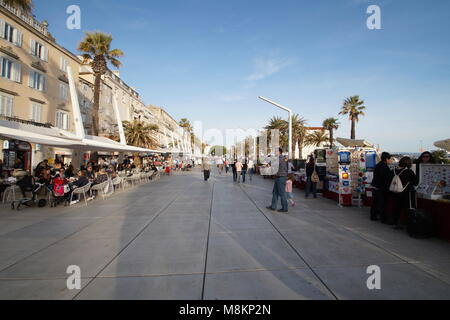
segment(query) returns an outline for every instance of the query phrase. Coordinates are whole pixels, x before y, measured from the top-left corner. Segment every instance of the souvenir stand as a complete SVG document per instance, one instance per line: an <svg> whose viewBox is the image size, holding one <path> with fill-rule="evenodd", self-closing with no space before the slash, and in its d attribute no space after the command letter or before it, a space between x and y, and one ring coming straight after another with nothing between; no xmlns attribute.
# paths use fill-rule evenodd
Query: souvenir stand
<svg viewBox="0 0 450 320"><path fill-rule="evenodd" d="M418 207L424 209L432 215L435 221L437 236L450 241L450 164L420 164L420 168L419 185L417 189ZM442 141L436 142L434 146L450 151L450 139Z"/></svg>
<svg viewBox="0 0 450 320"><path fill-rule="evenodd" d="M326 151L326 157L327 173L325 177L324 190L324 196L328 198L336 200L342 206L352 206L355 200L360 207L363 204L370 204L372 196L370 185L373 179L373 173L377 160L377 151L369 143L364 140L355 140L338 138L337 141L345 147Z"/></svg>

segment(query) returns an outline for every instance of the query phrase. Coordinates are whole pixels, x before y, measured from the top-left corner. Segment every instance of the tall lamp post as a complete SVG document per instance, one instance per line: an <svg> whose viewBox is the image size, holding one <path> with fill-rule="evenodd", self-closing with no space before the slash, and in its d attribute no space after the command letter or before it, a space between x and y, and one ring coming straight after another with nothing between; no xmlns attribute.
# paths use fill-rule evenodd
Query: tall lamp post
<svg viewBox="0 0 450 320"><path fill-rule="evenodd" d="M260 96L259 99L263 100L275 106L288 112L289 114L289 158L291 160L293 159L292 154L293 156L292 149L292 110L284 106L270 100L266 98Z"/></svg>

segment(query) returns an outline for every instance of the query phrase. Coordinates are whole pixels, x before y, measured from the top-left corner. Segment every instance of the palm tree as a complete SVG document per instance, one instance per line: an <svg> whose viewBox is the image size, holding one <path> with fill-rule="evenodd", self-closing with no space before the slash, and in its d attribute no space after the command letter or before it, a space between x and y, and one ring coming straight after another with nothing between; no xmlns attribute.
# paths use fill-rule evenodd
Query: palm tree
<svg viewBox="0 0 450 320"><path fill-rule="evenodd" d="M187 118L182 118L179 123L179 126L183 128L185 131L185 132L189 134L191 139L191 144L192 150L194 149L195 141L195 136L193 132L193 128L191 123L190 122Z"/></svg>
<svg viewBox="0 0 450 320"><path fill-rule="evenodd" d="M339 127L340 123L339 123L337 118L336 118L331 117L324 120L323 125L324 128L329 131L329 136L330 148L333 148L334 138L334 130L337 130Z"/></svg>
<svg viewBox="0 0 450 320"><path fill-rule="evenodd" d="M303 151L303 147L305 144L308 129L306 128L307 122L304 118L299 116L298 114L294 114L292 117L292 139L294 143L293 146L298 142L299 146L299 152L301 156ZM286 130L287 132L289 124L287 121L286 123L287 128ZM292 153L295 150L291 150Z"/></svg>
<svg viewBox="0 0 450 320"><path fill-rule="evenodd" d="M319 147L322 144L328 142L329 138L326 133L325 130L316 130L312 133L308 134L306 138L305 139L305 144L307 145L311 145L315 147Z"/></svg>
<svg viewBox="0 0 450 320"><path fill-rule="evenodd" d="M307 121L303 118L297 114L292 115L292 135L293 145L298 142L301 155L307 132ZM267 130L280 130L280 146L285 149L288 149L288 138L289 122L278 117L274 117L269 120L269 124L264 128ZM268 131L268 140L270 140L270 136Z"/></svg>
<svg viewBox="0 0 450 320"><path fill-rule="evenodd" d="M159 129L158 125L154 124L149 124L144 122L136 119L131 122L125 121L123 122L126 140L128 144L134 146L144 148L155 149L158 145L158 140L153 136ZM134 160L136 164L140 163L138 153L134 153Z"/></svg>
<svg viewBox="0 0 450 320"><path fill-rule="evenodd" d="M357 95L345 99L342 108L341 112L338 114L343 115L348 115L351 122L351 139L356 139L355 130L356 122L360 121L359 120L359 116L363 116L365 115L364 111L366 108L364 105L364 101L359 100L360 97Z"/></svg>
<svg viewBox="0 0 450 320"><path fill-rule="evenodd" d="M111 49L111 43L113 39L111 35L100 32L86 32L85 37L79 45L78 50L84 53L82 55L84 60L83 63L91 65L95 78L94 85L94 100L92 108L92 131L93 135L98 136L99 134L99 111L101 83L101 78L108 70L108 63L117 68L121 67L121 62L116 58L124 56L122 51L118 49Z"/></svg>
<svg viewBox="0 0 450 320"><path fill-rule="evenodd" d="M32 10L34 5L32 0L4 0L5 4L15 7L19 7L20 8L26 13L30 14Z"/></svg>
<svg viewBox="0 0 450 320"><path fill-rule="evenodd" d="M218 146L213 146L210 150L210 155L214 156L219 155L217 156L222 156L226 155L227 151L226 147L217 145Z"/></svg>

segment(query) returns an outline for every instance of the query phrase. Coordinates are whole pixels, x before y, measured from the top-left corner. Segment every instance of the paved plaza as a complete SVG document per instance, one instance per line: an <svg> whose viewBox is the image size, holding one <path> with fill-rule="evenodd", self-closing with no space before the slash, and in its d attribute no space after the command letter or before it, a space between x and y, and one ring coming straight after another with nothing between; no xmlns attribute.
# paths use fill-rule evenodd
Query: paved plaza
<svg viewBox="0 0 450 320"><path fill-rule="evenodd" d="M287 215L270 212L264 208L270 204L273 181L255 177L253 181L242 184L233 183L231 175L219 175L214 171L210 182L204 182L200 171L162 177L159 181L127 189L107 199L90 202L87 207L81 206L35 209L25 209L20 212L11 211L7 206L0 207L0 299L267 299L450 299L450 243L436 239L415 240L408 237L405 232L393 230L391 227L368 221L368 208L339 208L335 202L325 199L304 199L302 190L293 190L298 204ZM67 269L72 264L81 268L82 290L69 290L66 285ZM367 285L367 267L377 265L381 270L381 290L368 290Z"/></svg>

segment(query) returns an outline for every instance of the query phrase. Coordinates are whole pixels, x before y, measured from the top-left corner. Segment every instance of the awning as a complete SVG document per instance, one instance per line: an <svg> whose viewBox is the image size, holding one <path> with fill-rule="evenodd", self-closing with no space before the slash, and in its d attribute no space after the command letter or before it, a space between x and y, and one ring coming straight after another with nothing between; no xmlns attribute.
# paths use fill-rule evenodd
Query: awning
<svg viewBox="0 0 450 320"><path fill-rule="evenodd" d="M345 147L374 147L374 146L365 140L346 139L344 138L336 138L336 142L337 141L342 145Z"/></svg>
<svg viewBox="0 0 450 320"><path fill-rule="evenodd" d="M450 152L450 139L445 139L447 140L443 140L435 142L434 145L439 148L443 149Z"/></svg>
<svg viewBox="0 0 450 320"><path fill-rule="evenodd" d="M58 129L59 128L48 128L12 121L4 120L0 120L0 136L10 139L20 140L36 144L40 144L48 146L63 147L67 149L75 149L89 151L123 152L135 152L144 153L157 152L159 151L149 149L126 145L120 143L107 138L87 135L84 139L78 139L73 133Z"/></svg>
<svg viewBox="0 0 450 320"><path fill-rule="evenodd" d="M0 136L4 137L8 139L18 140L25 141L30 143L39 144L50 146L63 147L68 148L72 148L78 145L78 143L71 140L60 138L42 134L11 128L0 126Z"/></svg>

